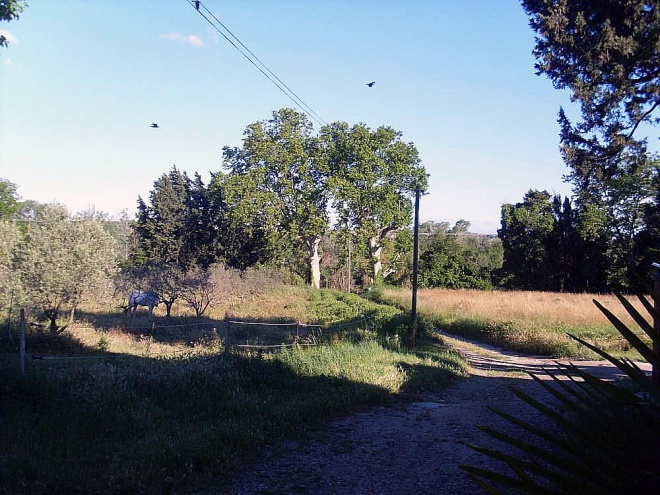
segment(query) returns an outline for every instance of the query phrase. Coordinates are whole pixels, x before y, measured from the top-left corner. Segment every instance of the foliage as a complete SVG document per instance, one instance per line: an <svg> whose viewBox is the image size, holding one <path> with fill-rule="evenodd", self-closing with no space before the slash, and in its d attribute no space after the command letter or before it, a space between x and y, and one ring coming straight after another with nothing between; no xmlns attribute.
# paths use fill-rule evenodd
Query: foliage
<svg viewBox="0 0 660 495"><path fill-rule="evenodd" d="M22 239L22 234L14 222L0 220L0 308L10 307L11 303L21 299L22 290L16 267L16 256L18 252L18 247L21 243Z"/></svg>
<svg viewBox="0 0 660 495"><path fill-rule="evenodd" d="M657 5L646 0L634 0L623 2L612 0L523 0L523 5L530 18L530 25L538 35L534 51L537 61L535 66L538 72L547 75L558 89L570 88L574 99L581 103L584 122L578 127L581 134L599 131L606 140L606 147L623 148L642 123L656 121L653 115L659 104L657 90L660 62L657 46L660 39L660 12ZM589 143L590 152L600 152L602 158L607 151L596 146L596 140Z"/></svg>
<svg viewBox="0 0 660 495"><path fill-rule="evenodd" d="M268 122L260 121L252 124L244 131L243 148L223 148L225 167L255 188L255 194L240 197L242 202L253 203L247 207L271 211L273 215L271 222L276 226L282 239L291 243L295 240L303 245L308 258L311 285L320 288L320 256L318 250L322 238L328 229L329 219L328 205L330 193L326 184L327 168L323 151L317 138L311 135L312 125L304 114L291 109L281 109L273 113L272 118ZM237 207L246 208L239 203Z"/></svg>
<svg viewBox="0 0 660 495"><path fill-rule="evenodd" d="M362 123L351 127L344 123L339 122L321 129L321 138L327 146L331 173L330 184L333 191L333 206L339 216L339 225L354 232L356 238L369 249L373 268L371 275L375 282L382 276L382 263L381 256L384 242L390 233L409 226L412 220L413 198L416 187L425 192L427 185L427 175L413 143L405 143L401 140L402 134L390 127L383 126L373 131Z"/></svg>
<svg viewBox="0 0 660 495"><path fill-rule="evenodd" d="M219 253L218 242L222 203L216 200L207 189L198 174L193 180L173 166L172 170L155 181L148 205L142 198L138 198L138 212L137 221L134 226L138 239L138 254L143 253L146 259L135 261L138 266L142 262L177 264L185 271L193 266L207 267L217 260Z"/></svg>
<svg viewBox="0 0 660 495"><path fill-rule="evenodd" d="M0 21L10 21L18 19L26 6L28 6L27 2L23 0L2 0L0 3ZM9 42L5 35L0 34L0 46L7 47Z"/></svg>
<svg viewBox="0 0 660 495"><path fill-rule="evenodd" d="M8 180L0 178L0 220L13 218L19 212L19 197L17 194L17 186Z"/></svg>
<svg viewBox="0 0 660 495"><path fill-rule="evenodd" d="M537 400L518 390L514 390L517 396L539 411L564 433L560 434L549 427L535 425L498 410L494 411L532 436L530 440L506 434L492 428L480 427L483 431L521 451L525 456L512 456L501 451L472 446L477 451L503 462L513 470L513 475L467 466L462 466L483 487L492 493L498 493L492 484L512 487L524 493L553 493L610 494L651 493L657 490L660 479L658 461L660 453L660 385L657 379L648 376L632 360L618 359L581 339L573 337L579 342L609 361L627 375L632 386L627 388L594 376L573 365L563 366L560 375L547 372L553 383L548 384L535 375L530 374L550 395L557 405ZM617 296L622 304L651 340L651 344L644 342L624 323L598 302L593 301L623 336L652 366L654 376L660 369L660 357L657 351L659 336L657 327L653 327L623 296ZM639 292L638 296L651 322L660 318L651 301ZM561 373L570 379L562 380Z"/></svg>
<svg viewBox="0 0 660 495"><path fill-rule="evenodd" d="M465 220L460 220L449 230L448 225L424 224L420 227L421 234L418 283L420 288L429 288L440 287L457 289L461 288L492 289L493 285L492 278L493 272L501 267L501 243L484 236L472 235L468 233L470 223Z"/></svg>
<svg viewBox="0 0 660 495"><path fill-rule="evenodd" d="M209 187L210 193L222 202L224 210L220 227L221 235L219 240L222 257L229 267L243 270L256 265L270 263L277 267L281 262L283 249L280 249L275 209L268 202L264 193L258 190L257 183L253 178L251 173L243 174L231 174L215 173Z"/></svg>
<svg viewBox="0 0 660 495"><path fill-rule="evenodd" d="M573 125L562 108L559 114L560 133L563 159L571 170L566 179L574 185L575 201L581 212L597 210L604 216L603 221L590 227L602 249L603 262L598 267L606 276L607 287L620 287L640 268L640 248L648 249L648 245L637 241L638 235L651 227L643 212L649 202L657 204L658 158L647 150L647 139L640 135L658 122L658 87L660 75L657 46L660 41L660 10L655 3L642 0L622 2L615 0L523 0L523 6L537 35L535 51L537 72L547 75L557 89L570 89L573 100L581 104L582 121Z"/></svg>
<svg viewBox="0 0 660 495"><path fill-rule="evenodd" d="M51 332L62 332L57 322L61 310L68 308L71 312L71 318L76 307L88 297L98 296L109 289L109 282L114 272L116 247L113 239L98 222L88 219L71 219L63 206L55 204L46 207L36 221L28 226L23 242L17 248L16 260L18 272L25 292L32 306L41 308L50 321Z"/></svg>
<svg viewBox="0 0 660 495"><path fill-rule="evenodd" d="M606 292L614 282L607 278L608 271L613 270L604 233L604 228L607 218L605 211L590 204L576 209L567 197L562 201L560 196L551 197L546 191L530 190L525 196L523 202L514 205L506 204L502 206L502 222L498 234L502 240L504 259L499 283L503 288L514 289L579 292L583 291Z"/></svg>

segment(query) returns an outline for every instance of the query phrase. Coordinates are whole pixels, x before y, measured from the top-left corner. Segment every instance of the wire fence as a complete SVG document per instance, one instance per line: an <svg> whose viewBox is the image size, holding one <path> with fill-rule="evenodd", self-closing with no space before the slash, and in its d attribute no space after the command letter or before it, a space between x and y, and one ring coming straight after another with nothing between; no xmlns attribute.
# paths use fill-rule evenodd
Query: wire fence
<svg viewBox="0 0 660 495"><path fill-rule="evenodd" d="M224 320L161 325L153 318L149 326L124 327L137 338L137 343L144 346L143 354L149 357L174 357L191 353L191 347L197 344L212 346L217 349L222 348L224 353L253 351L262 352L296 346L314 346L332 341L334 335L343 330L352 327L370 326L372 319L363 316L347 322L322 325L297 322L271 322L233 319L226 313ZM62 336L43 333L38 334L46 339L41 340L32 338L28 346L27 323L22 309L19 334L15 341L9 328L9 340L15 350L11 353L18 352L21 372L25 371L26 357L36 360L86 361L135 357L136 355L105 352L88 355L70 355L65 345L58 354L58 347L51 344ZM154 353L151 349L154 339L181 343L184 347L180 349ZM76 326L80 330L99 331L95 326Z"/></svg>

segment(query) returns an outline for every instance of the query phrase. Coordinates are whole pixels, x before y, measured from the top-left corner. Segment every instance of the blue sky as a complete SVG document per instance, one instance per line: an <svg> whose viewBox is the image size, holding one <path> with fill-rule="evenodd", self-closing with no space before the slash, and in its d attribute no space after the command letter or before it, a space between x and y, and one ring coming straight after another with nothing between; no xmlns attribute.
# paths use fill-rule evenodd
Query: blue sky
<svg viewBox="0 0 660 495"><path fill-rule="evenodd" d="M568 195L571 187L561 179L568 170L559 156L557 115L560 105L575 113L566 93L554 89L547 78L535 75L533 56L534 35L517 0L432 0L230 1L208 0L201 2L326 122L365 123L373 129L386 124L402 132L404 141L415 143L430 178L429 194L421 198L420 219L453 222L461 218L472 222L472 232L494 233L499 226L501 204L519 202L530 188ZM124 208L133 216L139 195L146 200L155 180L174 165L192 175L198 171L207 182L210 172L221 170L223 145L239 146L246 125L269 118L275 109L296 106L221 36L184 0L33 0L17 22L0 23L0 29L10 34L10 48L0 50L0 176L16 184L22 199L63 203L74 213L91 207L115 216Z"/></svg>

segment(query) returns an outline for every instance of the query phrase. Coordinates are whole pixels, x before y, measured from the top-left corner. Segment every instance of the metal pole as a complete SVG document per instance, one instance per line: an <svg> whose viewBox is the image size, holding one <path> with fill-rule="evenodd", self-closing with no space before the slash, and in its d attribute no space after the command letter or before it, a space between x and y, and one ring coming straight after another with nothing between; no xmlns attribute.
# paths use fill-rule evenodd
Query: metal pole
<svg viewBox="0 0 660 495"><path fill-rule="evenodd" d="M418 252L419 244L418 240L419 236L419 206L420 190L418 186L415 191L415 207L414 230L413 259L412 297L412 335L413 345L417 344L418 337L417 318L417 299L418 277Z"/></svg>

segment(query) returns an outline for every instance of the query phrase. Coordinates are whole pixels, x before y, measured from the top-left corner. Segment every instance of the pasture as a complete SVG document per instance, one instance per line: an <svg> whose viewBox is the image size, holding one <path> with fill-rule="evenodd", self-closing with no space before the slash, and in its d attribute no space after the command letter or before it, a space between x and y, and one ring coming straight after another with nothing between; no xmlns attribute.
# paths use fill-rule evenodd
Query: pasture
<svg viewBox="0 0 660 495"><path fill-rule="evenodd" d="M27 350L40 359L28 359L25 375L20 374L17 358L3 331L0 381L0 493L160 493L191 490L210 479L218 479L235 470L262 447L283 438L296 436L332 417L367 405L387 402L400 395L421 394L445 387L466 373L464 360L432 339L412 353L401 347L401 334L410 321L400 310L348 294L299 288L279 288L259 297L227 306L219 305L201 319L192 318L185 307L176 307L168 320L159 306L152 321L144 309L127 321L115 301L80 308L76 322L58 337L36 328L30 329ZM297 321L324 325L352 321L359 315L369 317L360 324L347 326L326 335L318 335L318 346L295 345L280 349L244 348L225 353L222 336L207 329L220 326L226 310L236 318L265 322Z"/></svg>
<svg viewBox="0 0 660 495"><path fill-rule="evenodd" d="M638 328L614 295L557 293L521 291L496 291L425 289L418 292L418 313L427 325L458 335L527 354L582 359L600 359L595 354L568 337L569 333L581 338L616 356L625 356L635 359L641 358L592 302L596 299L632 328ZM409 291L392 288L388 288L378 292L376 300L409 310L411 305ZM638 310L642 307L635 297L629 299Z"/></svg>

